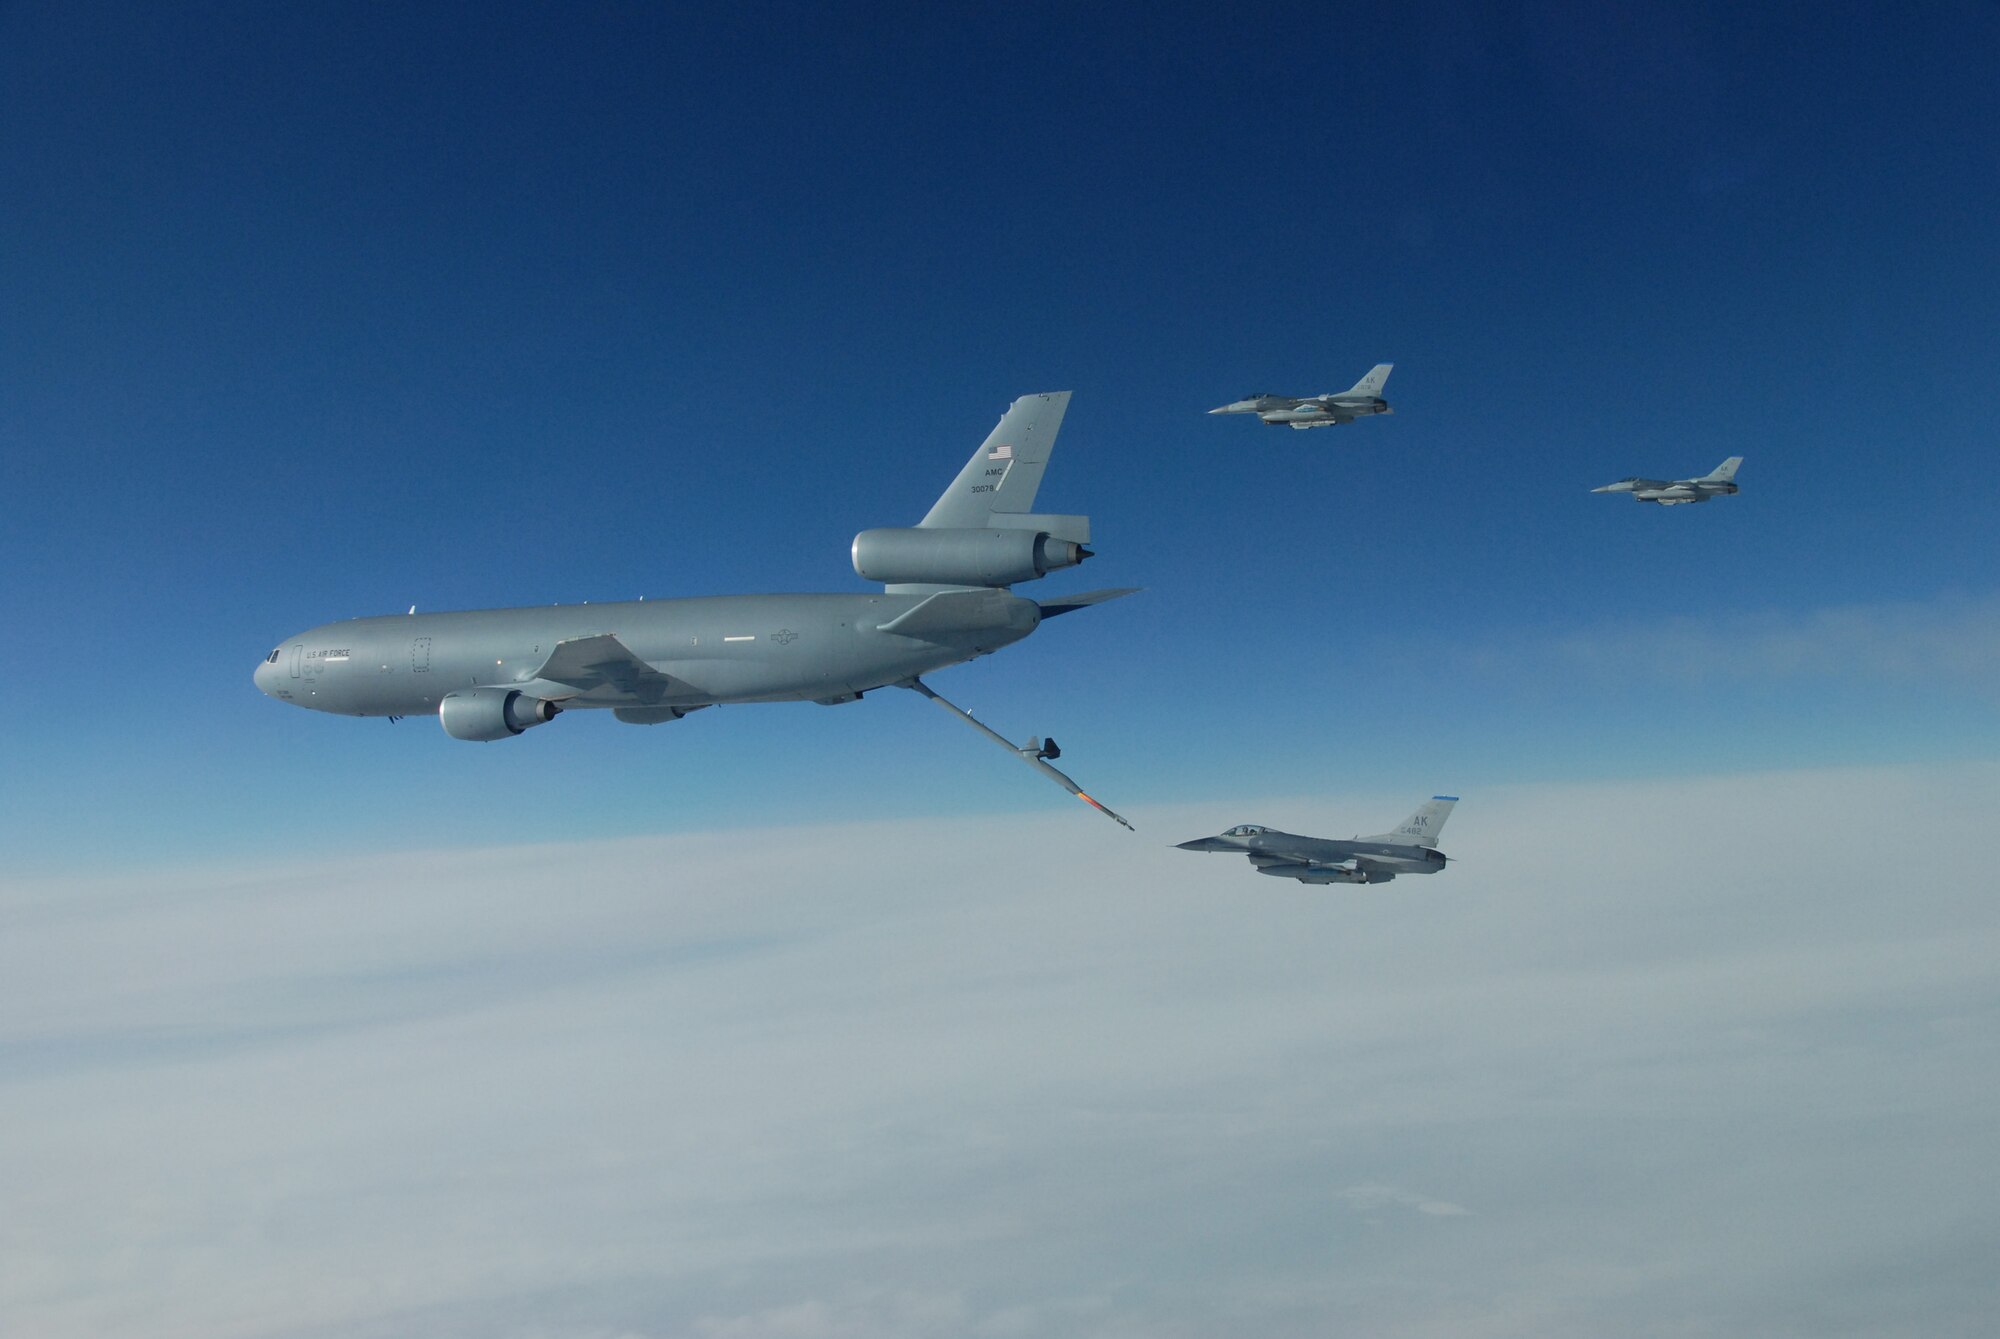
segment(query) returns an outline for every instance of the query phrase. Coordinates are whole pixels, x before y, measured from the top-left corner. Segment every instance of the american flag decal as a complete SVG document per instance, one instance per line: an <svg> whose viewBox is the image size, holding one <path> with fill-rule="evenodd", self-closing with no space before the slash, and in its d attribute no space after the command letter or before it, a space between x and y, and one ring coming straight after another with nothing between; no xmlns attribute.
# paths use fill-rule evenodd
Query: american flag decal
<svg viewBox="0 0 2000 1339"><path fill-rule="evenodd" d="M987 454L987 460L1010 460L1014 458L1012 445L1004 444L996 444Z"/></svg>

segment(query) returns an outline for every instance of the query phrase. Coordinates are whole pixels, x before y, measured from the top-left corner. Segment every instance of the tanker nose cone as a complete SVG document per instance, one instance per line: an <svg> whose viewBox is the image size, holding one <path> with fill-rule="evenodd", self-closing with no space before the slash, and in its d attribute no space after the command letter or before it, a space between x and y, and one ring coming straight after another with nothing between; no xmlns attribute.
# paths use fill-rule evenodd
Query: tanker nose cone
<svg viewBox="0 0 2000 1339"><path fill-rule="evenodd" d="M269 695L271 691L267 673L273 668L270 662L266 660L258 665L253 674L253 682L260 692Z"/></svg>

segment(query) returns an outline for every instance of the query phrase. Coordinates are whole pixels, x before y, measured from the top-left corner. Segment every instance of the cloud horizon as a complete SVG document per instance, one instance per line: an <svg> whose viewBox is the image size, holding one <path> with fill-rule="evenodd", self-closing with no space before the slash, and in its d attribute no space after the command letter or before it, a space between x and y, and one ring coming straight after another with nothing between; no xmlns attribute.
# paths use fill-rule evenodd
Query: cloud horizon
<svg viewBox="0 0 2000 1339"><path fill-rule="evenodd" d="M2000 940L1976 843L2000 765L1948 765L1547 787L1466 796L1447 833L1452 869L1371 889L1305 889L1165 844L1221 825L1218 805L1139 813L1135 840L1067 812L941 824L885 823L387 856L222 874L35 881L7 889L0 1186L14 1212L0 1234L0 1323L36 1335L835 1335L1323 1333L1333 1325L1386 1334L1818 1333L1974 1333L1994 1290L1962 1243L1992 1237L1994 951ZM1261 821L1333 832L1401 811L1409 797L1358 795L1243 803ZM1855 836L1874 829L1896 858L1856 857Z"/></svg>

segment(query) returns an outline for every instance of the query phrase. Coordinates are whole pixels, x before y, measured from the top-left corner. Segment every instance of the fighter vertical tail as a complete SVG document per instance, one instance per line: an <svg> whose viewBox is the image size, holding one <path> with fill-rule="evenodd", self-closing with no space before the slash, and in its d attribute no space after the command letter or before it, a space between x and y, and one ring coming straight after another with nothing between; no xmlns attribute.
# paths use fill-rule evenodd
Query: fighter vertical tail
<svg viewBox="0 0 2000 1339"><path fill-rule="evenodd" d="M1438 835L1457 801L1457 797L1435 796L1421 806L1393 831L1362 839L1390 844L1415 845L1434 848L1438 842Z"/></svg>
<svg viewBox="0 0 2000 1339"><path fill-rule="evenodd" d="M1733 455L1703 478L1706 482L1733 482L1736 473L1745 458Z"/></svg>
<svg viewBox="0 0 2000 1339"><path fill-rule="evenodd" d="M1343 396L1356 396L1379 397L1394 364L1381 364L1375 366L1350 389L1339 394Z"/></svg>

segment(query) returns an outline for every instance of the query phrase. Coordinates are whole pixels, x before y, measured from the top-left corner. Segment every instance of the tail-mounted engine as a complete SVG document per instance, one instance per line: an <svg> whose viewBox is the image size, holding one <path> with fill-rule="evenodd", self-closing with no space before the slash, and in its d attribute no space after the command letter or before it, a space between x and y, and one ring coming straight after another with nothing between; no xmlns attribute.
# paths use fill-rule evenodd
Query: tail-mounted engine
<svg viewBox="0 0 2000 1339"><path fill-rule="evenodd" d="M517 690L495 687L475 687L447 694L440 703L439 716L445 732L457 739L482 742L508 738L554 718L562 710L556 703L529 696Z"/></svg>
<svg viewBox="0 0 2000 1339"><path fill-rule="evenodd" d="M1092 553L1079 542L1057 538L1045 531L1009 528L913 528L875 528L856 535L852 547L853 569L864 579L889 585L913 584L988 587L1004 587L1082 563Z"/></svg>

